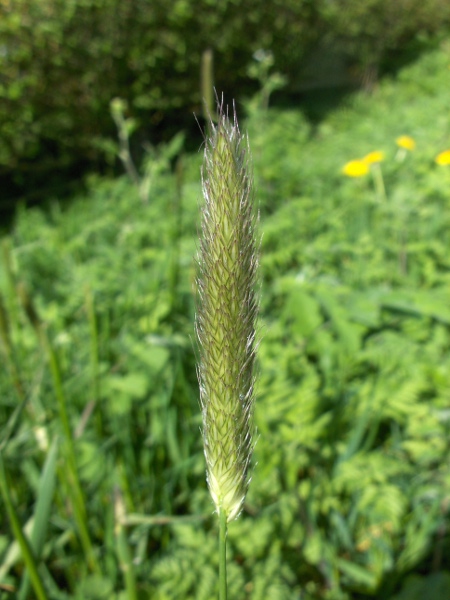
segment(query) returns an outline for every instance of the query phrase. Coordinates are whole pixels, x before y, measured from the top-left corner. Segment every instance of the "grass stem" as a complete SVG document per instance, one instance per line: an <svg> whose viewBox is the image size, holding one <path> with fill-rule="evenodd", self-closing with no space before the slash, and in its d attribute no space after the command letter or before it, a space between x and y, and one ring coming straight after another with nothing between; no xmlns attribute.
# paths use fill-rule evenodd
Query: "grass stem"
<svg viewBox="0 0 450 600"><path fill-rule="evenodd" d="M48 334L46 324L41 320L35 307L25 288L20 286L19 292L24 309L35 332L43 352L47 358L51 375L54 392L58 406L59 417L64 435L64 443L63 447L66 454L66 464L64 470L59 469L59 476L66 485L67 491L73 502L73 511L81 544L83 548L89 568L94 572L100 573L100 566L97 560L89 531L85 498L79 477L77 466L76 452L73 435L68 412L68 404L64 389L63 378L57 353Z"/></svg>
<svg viewBox="0 0 450 600"><path fill-rule="evenodd" d="M227 523L227 516L225 511L221 507L219 515L219 600L227 600L227 575L226 552Z"/></svg>
<svg viewBox="0 0 450 600"><path fill-rule="evenodd" d="M6 477L6 473L1 452L0 455L0 491L11 525L15 537L19 546L35 593L38 600L49 600L41 579L33 553L30 544L25 536L23 532L9 492L9 486Z"/></svg>

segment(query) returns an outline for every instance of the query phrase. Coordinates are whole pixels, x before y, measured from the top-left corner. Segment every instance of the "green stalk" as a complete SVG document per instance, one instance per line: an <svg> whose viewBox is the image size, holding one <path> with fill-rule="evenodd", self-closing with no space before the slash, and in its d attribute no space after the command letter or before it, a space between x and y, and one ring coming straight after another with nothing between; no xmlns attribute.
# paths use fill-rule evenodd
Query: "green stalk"
<svg viewBox="0 0 450 600"><path fill-rule="evenodd" d="M86 309L88 317L90 334L90 353L92 372L92 388L93 400L97 406L100 397L99 380L99 350L98 331L97 320L95 311L93 291L88 287L85 292Z"/></svg>
<svg viewBox="0 0 450 600"><path fill-rule="evenodd" d="M177 160L175 168L176 184L176 189L172 206L172 211L174 218L171 229L171 246L172 250L171 263L168 276L172 310L176 311L179 298L178 288L180 276L180 242L182 235L182 211L183 189L183 157L181 154Z"/></svg>
<svg viewBox="0 0 450 600"><path fill-rule="evenodd" d="M17 366L15 355L10 333L10 320L1 293L0 296L0 349L2 350L11 379L14 388L20 402L25 399L25 395L22 383Z"/></svg>
<svg viewBox="0 0 450 600"><path fill-rule="evenodd" d="M68 492L71 497L73 504L74 515L76 520L81 543L86 556L87 561L91 570L95 572L100 572L100 568L98 564L90 537L87 519L86 503L78 474L73 436L67 411L67 403L62 383L61 372L56 354L48 338L46 331L42 328L41 330L43 345L47 351L51 371L53 380L54 389L58 402L60 418L62 424L65 437L65 443L67 454L67 474Z"/></svg>
<svg viewBox="0 0 450 600"><path fill-rule="evenodd" d="M96 558L89 531L87 517L86 504L78 473L74 440L67 409L67 402L64 390L61 371L57 355L48 336L45 323L40 318L31 299L23 286L19 291L24 309L35 331L43 351L47 357L51 373L54 392L58 403L59 415L64 435L64 444L67 455L67 462L63 471L59 470L59 475L62 480L66 481L68 493L71 497L75 519L81 544L91 571L99 573L100 567Z"/></svg>
<svg viewBox="0 0 450 600"><path fill-rule="evenodd" d="M203 100L203 113L206 121L209 122L209 120L213 118L214 102L214 79L213 52L210 48L203 51L201 62L201 93Z"/></svg>
<svg viewBox="0 0 450 600"><path fill-rule="evenodd" d="M227 516L225 511L221 509L219 516L219 600L227 600L227 575L226 552L227 523Z"/></svg>
<svg viewBox="0 0 450 600"><path fill-rule="evenodd" d="M110 104L110 111L117 128L119 143L119 151L118 155L124 166L127 173L131 180L138 189L142 200L144 203L149 200L142 194L141 179L131 156L130 145L130 136L134 128L133 120L125 118L125 112L127 108L127 102L120 98L114 98Z"/></svg>
<svg viewBox="0 0 450 600"><path fill-rule="evenodd" d="M90 288L86 288L85 295L85 305L88 318L90 334L90 355L92 383L92 397L95 407L98 407L100 400L100 376L99 353L99 346L98 325L95 311L94 294ZM96 410L95 414L98 433L103 437L103 426L101 410Z"/></svg>
<svg viewBox="0 0 450 600"><path fill-rule="evenodd" d="M382 171L380 163L375 163L371 165L371 170L374 182L374 186L376 191L376 194L378 201L383 202L387 201L386 193Z"/></svg>
<svg viewBox="0 0 450 600"><path fill-rule="evenodd" d="M30 534L30 545L36 559L39 560L43 550L51 513L55 483L56 467L58 448L58 441L54 440L48 452L44 465L40 479L34 513L33 527ZM30 578L27 571L23 576L17 600L26 600L29 596Z"/></svg>
<svg viewBox="0 0 450 600"><path fill-rule="evenodd" d="M15 331L19 329L19 325L18 306L16 292L16 286L11 248L11 242L9 238L4 238L1 243L2 259L6 275L6 304L10 317L11 325L11 329Z"/></svg>
<svg viewBox="0 0 450 600"><path fill-rule="evenodd" d="M20 547L22 555L24 561L33 587L38 600L49 600L41 579L33 553L29 543L27 539L24 535L10 495L2 455L0 452L0 490L11 525L14 535Z"/></svg>
<svg viewBox="0 0 450 600"><path fill-rule="evenodd" d="M255 292L259 254L259 240L255 237L258 219L253 200L253 187L248 139L240 132L235 114L232 122L228 117L222 104L218 106L218 124L209 123L209 135L205 141L204 167L202 173L202 186L205 203L203 208L197 282L199 297L196 325L200 357L198 369L203 426L203 437L208 486L219 517L220 529L220 560L219 579L221 600L226 598L226 539L227 523L238 517L242 509L249 483L249 471L253 449L254 365L256 356L255 325L258 309L258 300Z"/></svg>
<svg viewBox="0 0 450 600"><path fill-rule="evenodd" d="M136 600L138 599L135 573L131 551L128 542L126 533L123 524L123 518L126 512L123 498L120 489L116 487L114 495L115 523L115 531L117 554L119 561L119 565L124 577L127 596L127 600Z"/></svg>

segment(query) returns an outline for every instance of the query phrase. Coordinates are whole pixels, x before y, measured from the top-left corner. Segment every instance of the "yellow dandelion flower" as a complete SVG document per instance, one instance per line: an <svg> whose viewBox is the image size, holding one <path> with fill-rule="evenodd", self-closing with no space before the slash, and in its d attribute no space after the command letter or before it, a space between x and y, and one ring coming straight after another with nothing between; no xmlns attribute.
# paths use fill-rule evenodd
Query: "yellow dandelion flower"
<svg viewBox="0 0 450 600"><path fill-rule="evenodd" d="M362 160L353 160L346 163L343 168L342 171L343 174L349 177L360 177L365 175L369 172L369 168L367 163Z"/></svg>
<svg viewBox="0 0 450 600"><path fill-rule="evenodd" d="M398 147L406 150L411 151L415 150L416 144L415 140L411 137L407 135L403 135L397 138L396 139L396 143Z"/></svg>
<svg viewBox="0 0 450 600"><path fill-rule="evenodd" d="M450 150L445 150L436 156L435 161L438 165L444 166L450 164Z"/></svg>
<svg viewBox="0 0 450 600"><path fill-rule="evenodd" d="M365 156L362 160L362 161L368 165L375 163L378 163L383 161L385 157L385 153L381 151L373 151Z"/></svg>

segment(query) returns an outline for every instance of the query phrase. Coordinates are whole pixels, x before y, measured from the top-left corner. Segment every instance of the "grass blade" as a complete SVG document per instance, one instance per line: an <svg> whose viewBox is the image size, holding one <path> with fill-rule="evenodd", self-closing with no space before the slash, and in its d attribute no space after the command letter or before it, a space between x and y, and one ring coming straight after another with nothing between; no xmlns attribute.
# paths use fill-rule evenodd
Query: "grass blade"
<svg viewBox="0 0 450 600"><path fill-rule="evenodd" d="M35 558L29 542L23 533L17 514L13 505L9 490L2 454L0 452L0 490L12 528L15 537L20 547L24 561L28 571L31 582L38 600L49 600L38 570Z"/></svg>
<svg viewBox="0 0 450 600"><path fill-rule="evenodd" d="M30 538L30 543L36 560L39 560L43 548L49 521L55 485L56 475L56 462L58 450L58 441L54 439L47 456L39 483L38 494L34 517L33 527ZM28 572L24 576L18 595L18 600L26 600L28 596L30 584L30 580Z"/></svg>

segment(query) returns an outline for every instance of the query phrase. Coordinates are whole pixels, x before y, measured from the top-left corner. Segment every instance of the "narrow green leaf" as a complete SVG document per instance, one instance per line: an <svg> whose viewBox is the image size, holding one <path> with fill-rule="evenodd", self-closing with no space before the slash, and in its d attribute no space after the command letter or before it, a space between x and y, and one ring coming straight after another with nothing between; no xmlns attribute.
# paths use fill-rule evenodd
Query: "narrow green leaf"
<svg viewBox="0 0 450 600"><path fill-rule="evenodd" d="M30 539L30 544L37 561L40 558L44 544L46 534L51 510L56 478L56 462L58 450L58 441L56 438L51 446L46 459L39 484L37 501L34 514L34 519ZM30 582L28 571L24 576L17 600L26 600L28 597Z"/></svg>
<svg viewBox="0 0 450 600"><path fill-rule="evenodd" d="M23 559L26 565L36 596L39 600L49 600L38 570L36 561L30 545L24 534L10 496L8 483L2 455L0 452L0 489L13 532L21 549Z"/></svg>

